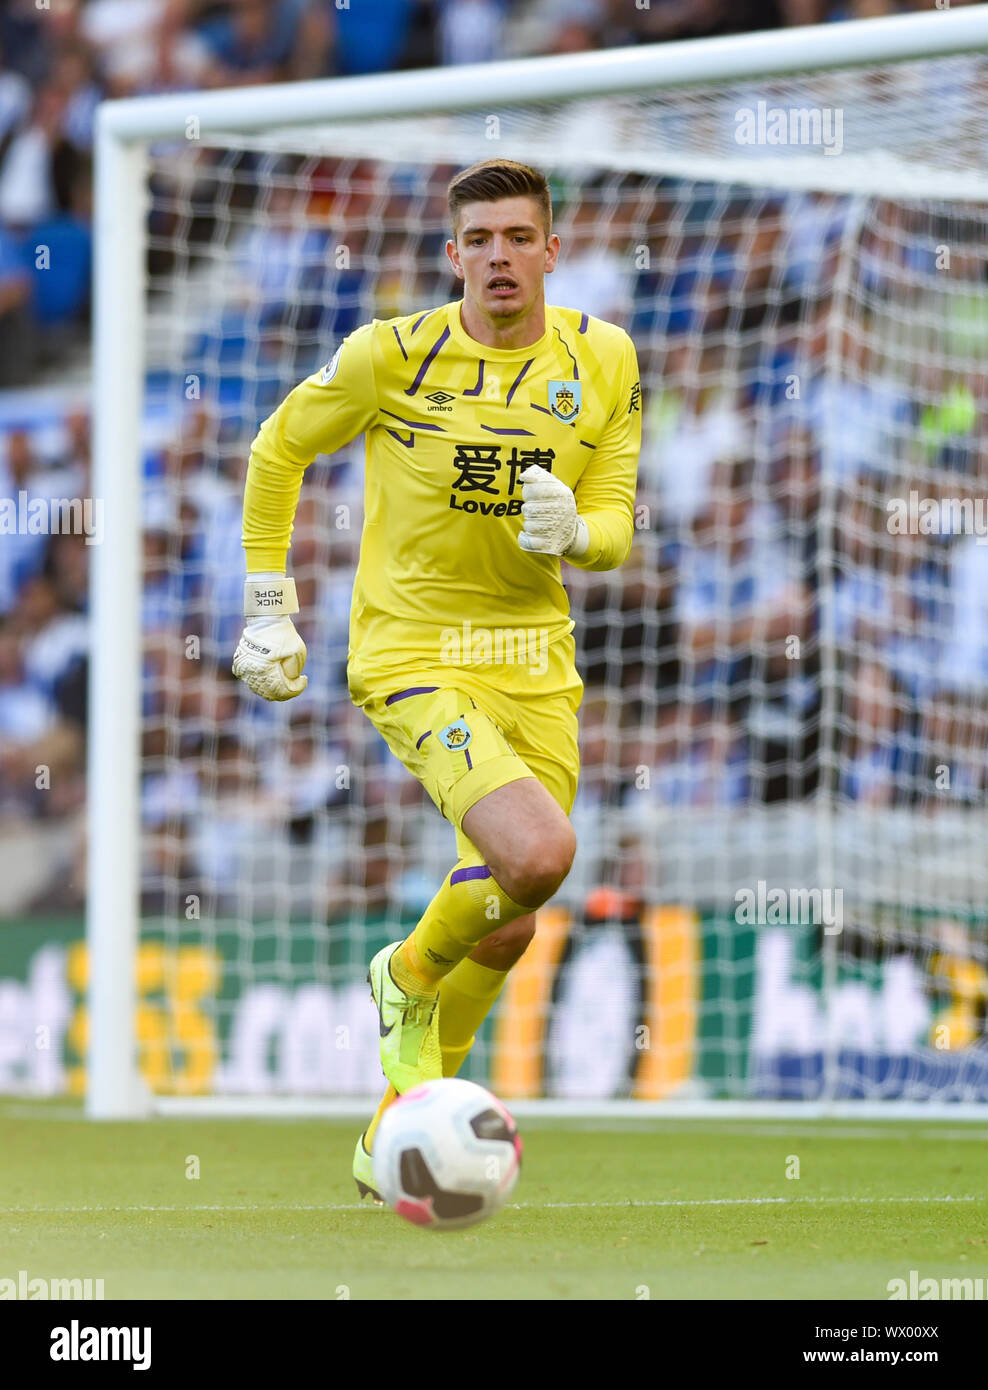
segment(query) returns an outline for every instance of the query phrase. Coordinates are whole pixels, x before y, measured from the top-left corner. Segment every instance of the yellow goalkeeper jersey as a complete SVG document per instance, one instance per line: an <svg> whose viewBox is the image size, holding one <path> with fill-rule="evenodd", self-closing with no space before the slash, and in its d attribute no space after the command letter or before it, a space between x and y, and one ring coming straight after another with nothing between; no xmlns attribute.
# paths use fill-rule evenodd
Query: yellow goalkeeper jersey
<svg viewBox="0 0 988 1390"><path fill-rule="evenodd" d="M348 676L351 698L359 706L394 679L408 680L457 659L453 634L465 635L458 655L466 662L468 644L504 690L552 690L543 683L558 681L559 662L550 663L546 677L533 676L531 661L511 659L512 642L499 646L497 634L514 633L515 650L525 634L554 646L573 631L559 558L520 549L522 486L518 475L538 463L573 488L580 514L588 524L589 550L572 564L587 570L610 570L625 561L633 539L635 486L641 434L641 396L635 348L624 330L573 309L547 306L545 335L527 348L492 349L471 338L462 327L459 301L429 311L365 325L345 339L330 362L295 388L262 426L252 445L245 493L243 535L248 572L283 570L304 470L316 454L330 454L363 433L366 440L365 515L351 608Z"/></svg>

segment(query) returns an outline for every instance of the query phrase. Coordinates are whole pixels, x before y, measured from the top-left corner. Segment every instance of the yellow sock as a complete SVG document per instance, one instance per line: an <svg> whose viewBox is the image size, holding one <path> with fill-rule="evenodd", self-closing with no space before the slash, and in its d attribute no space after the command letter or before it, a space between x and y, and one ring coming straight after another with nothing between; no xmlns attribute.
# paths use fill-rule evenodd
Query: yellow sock
<svg viewBox="0 0 988 1390"><path fill-rule="evenodd" d="M435 996L437 985L428 972L423 970L419 956L412 946L411 935L390 958L389 967L396 984L407 994Z"/></svg>
<svg viewBox="0 0 988 1390"><path fill-rule="evenodd" d="M411 935L392 959L392 973L400 988L406 989L405 978L411 984L413 992L433 993L439 984L489 933L536 909L515 902L498 885L486 864L476 854L459 861L449 873Z"/></svg>
<svg viewBox="0 0 988 1390"><path fill-rule="evenodd" d="M440 1043L444 1077L454 1076L473 1045L475 1034L492 1007L508 976L509 971L498 971L467 958L462 959L440 982Z"/></svg>
<svg viewBox="0 0 988 1390"><path fill-rule="evenodd" d="M398 1093L390 1082L364 1135L364 1147L368 1153L372 1153L373 1140L384 1113L397 1097Z"/></svg>

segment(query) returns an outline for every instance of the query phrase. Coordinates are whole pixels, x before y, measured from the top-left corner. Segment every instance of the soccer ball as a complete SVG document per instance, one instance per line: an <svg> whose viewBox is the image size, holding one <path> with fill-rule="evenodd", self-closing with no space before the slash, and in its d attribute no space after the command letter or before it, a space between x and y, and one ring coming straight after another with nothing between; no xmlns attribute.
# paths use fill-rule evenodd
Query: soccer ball
<svg viewBox="0 0 988 1390"><path fill-rule="evenodd" d="M388 1205L411 1223L433 1230L450 1230L473 1226L501 1209L516 1185L523 1146L512 1116L501 1102L485 1088L463 1079L447 1078L423 1083L404 1094L385 1111L372 1145L376 1186Z"/></svg>

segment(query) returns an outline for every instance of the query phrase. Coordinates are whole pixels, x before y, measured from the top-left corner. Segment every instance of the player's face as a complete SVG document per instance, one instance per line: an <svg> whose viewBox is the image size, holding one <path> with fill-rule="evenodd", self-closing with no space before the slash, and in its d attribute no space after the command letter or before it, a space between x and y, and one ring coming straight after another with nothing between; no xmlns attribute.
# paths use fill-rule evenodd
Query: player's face
<svg viewBox="0 0 988 1390"><path fill-rule="evenodd" d="M490 323L506 327L522 320L544 301L544 275L555 268L560 241L554 234L546 238L536 200L522 196L487 202L468 203L461 207L455 241L447 241L446 251L457 277L464 281L464 298L471 300Z"/></svg>

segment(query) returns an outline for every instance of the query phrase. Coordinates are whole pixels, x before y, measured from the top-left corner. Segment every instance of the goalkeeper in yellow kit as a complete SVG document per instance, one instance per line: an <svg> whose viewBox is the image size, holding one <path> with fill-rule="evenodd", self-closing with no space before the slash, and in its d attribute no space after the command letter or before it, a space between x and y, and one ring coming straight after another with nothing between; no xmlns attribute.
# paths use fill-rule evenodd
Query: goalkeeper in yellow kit
<svg viewBox="0 0 988 1390"><path fill-rule="evenodd" d="M366 439L365 517L351 609L348 676L350 694L456 830L457 859L412 934L375 955L368 976L378 1013L382 1068L390 1085L355 1151L354 1172L361 1195L373 1190L371 1151L379 1118L397 1094L422 1081L456 1073L511 969L534 936L536 910L555 893L570 869L577 843L569 820L578 782L577 714L582 693L560 560L591 571L622 565L631 548L641 424L640 384L634 347L623 330L573 309L546 305L544 280L559 255L547 182L539 172L511 161L490 159L454 177L448 195L453 234L446 251L463 288L463 301L388 321L374 321L351 334L324 368L298 385L262 426L252 446L244 500L245 628L234 659L234 673L265 699L285 700L303 693L306 649L291 620L299 607L285 561L304 470L316 454L330 454L364 432Z"/></svg>

